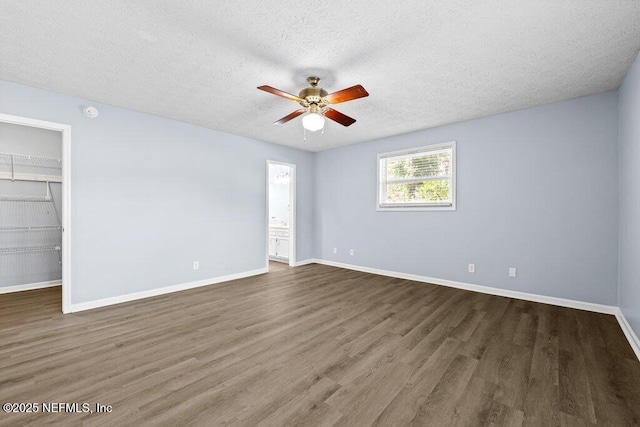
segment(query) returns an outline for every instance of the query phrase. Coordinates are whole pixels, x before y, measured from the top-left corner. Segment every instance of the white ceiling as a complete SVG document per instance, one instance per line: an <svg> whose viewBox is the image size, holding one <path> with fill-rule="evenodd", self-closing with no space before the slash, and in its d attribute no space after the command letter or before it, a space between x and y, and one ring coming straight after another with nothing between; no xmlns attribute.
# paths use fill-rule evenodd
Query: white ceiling
<svg viewBox="0 0 640 427"><path fill-rule="evenodd" d="M634 0L389 1L375 0L182 1L70 0L55 2L4 0L0 4L0 79L6 80L259 139L314 151L610 90L618 88L640 45L640 1ZM360 83L371 93L369 97L338 105L336 109L358 120L349 128L328 122L325 135L309 134L305 144L300 118L279 127L271 123L298 108L297 104L255 89L264 83L295 94L306 85L305 78L314 73L323 78L321 85L330 92Z"/></svg>

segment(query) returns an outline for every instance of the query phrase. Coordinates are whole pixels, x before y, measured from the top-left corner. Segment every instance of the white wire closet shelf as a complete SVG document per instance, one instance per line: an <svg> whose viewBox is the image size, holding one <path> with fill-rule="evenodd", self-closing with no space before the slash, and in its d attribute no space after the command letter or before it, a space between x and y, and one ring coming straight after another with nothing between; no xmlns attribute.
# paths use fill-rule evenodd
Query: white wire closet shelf
<svg viewBox="0 0 640 427"><path fill-rule="evenodd" d="M3 286L10 286L53 281L59 281L61 278L61 251L56 249L25 252L21 247L21 252L6 253L0 253L0 284Z"/></svg>
<svg viewBox="0 0 640 427"><path fill-rule="evenodd" d="M12 226L6 227L0 226L0 232L23 231L31 231L54 230L61 230L63 226L59 225L42 225L40 226Z"/></svg>
<svg viewBox="0 0 640 427"><path fill-rule="evenodd" d="M61 246L57 245L49 245L45 246L41 246L19 247L8 247L0 248L0 254L25 253L34 252L57 251L61 251Z"/></svg>
<svg viewBox="0 0 640 427"><path fill-rule="evenodd" d="M63 229L59 213L51 186L51 181L43 181L46 197L19 195L0 195L0 286L20 285L61 279L62 245L62 237ZM11 191L19 192L23 188L23 184L10 183ZM47 166L46 161L36 156L30 156L35 158L41 165ZM14 162L11 173L15 177L16 171ZM58 165L54 164L49 170L54 170ZM32 181L40 181L40 179L28 179Z"/></svg>
<svg viewBox="0 0 640 427"><path fill-rule="evenodd" d="M19 227L61 226L61 222L56 208L54 199L50 197L16 196L8 196L0 195L0 228ZM0 247L4 246L0 240Z"/></svg>
<svg viewBox="0 0 640 427"><path fill-rule="evenodd" d="M24 247L47 246L60 246L62 237L62 226L55 225L49 226L0 226L0 247Z"/></svg>
<svg viewBox="0 0 640 427"><path fill-rule="evenodd" d="M0 201L17 202L52 202L52 199L49 197L26 196L12 196L0 195Z"/></svg>
<svg viewBox="0 0 640 427"><path fill-rule="evenodd" d="M62 182L62 163L61 158L38 156L23 154L0 152L0 179L49 182Z"/></svg>

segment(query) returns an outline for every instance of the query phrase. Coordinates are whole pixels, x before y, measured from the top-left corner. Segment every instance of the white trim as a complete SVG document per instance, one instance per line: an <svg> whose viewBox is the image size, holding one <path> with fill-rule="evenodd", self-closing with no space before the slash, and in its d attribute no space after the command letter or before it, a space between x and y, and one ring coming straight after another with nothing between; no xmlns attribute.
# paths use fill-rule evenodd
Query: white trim
<svg viewBox="0 0 640 427"><path fill-rule="evenodd" d="M71 176L71 125L46 121L0 113L0 122L2 122L57 131L61 132L62 136L62 159L63 163L62 178L62 225L63 229L62 238L62 309L63 313L68 313L72 311L71 298L72 289L71 272Z"/></svg>
<svg viewBox="0 0 640 427"><path fill-rule="evenodd" d="M456 182L457 168L456 140L447 142L412 148L377 154L376 197L376 211L384 212L385 211L455 211L457 203L457 186ZM417 153L442 151L446 148L451 148L452 152L452 156L451 175L450 179L451 185L451 202L449 203L424 205L416 204L417 206L406 205L384 206L381 202L380 161L390 157L407 157Z"/></svg>
<svg viewBox="0 0 640 427"><path fill-rule="evenodd" d="M301 266L310 264L317 263L317 260L313 258L311 258L309 259L303 260L296 263L295 266Z"/></svg>
<svg viewBox="0 0 640 427"><path fill-rule="evenodd" d="M631 327L623 313L621 309L618 307L615 315L621 328L631 347L638 359L640 360L640 340Z"/></svg>
<svg viewBox="0 0 640 427"><path fill-rule="evenodd" d="M269 262L270 258L269 254L270 224L269 212L270 194L270 188L269 190L270 180L269 162L268 159L266 163L265 180L265 209L266 227L265 262L265 267L268 273L269 269Z"/></svg>
<svg viewBox="0 0 640 427"><path fill-rule="evenodd" d="M292 267L296 265L296 232L297 228L296 221L296 189L297 185L296 164L290 164L291 171L289 187L289 213L290 217L289 232L289 265Z"/></svg>
<svg viewBox="0 0 640 427"><path fill-rule="evenodd" d="M419 206L413 207L409 206L401 207L382 207L378 206L376 210L381 212L390 211L455 211L458 209L453 205L449 204L442 206L435 206L437 205L427 207L425 206Z"/></svg>
<svg viewBox="0 0 640 427"><path fill-rule="evenodd" d="M315 263L331 266L385 276L445 286L488 294L537 302L559 306L608 314L617 314L618 307L561 298L503 289L461 282L418 275L366 267L318 259L316 258Z"/></svg>
<svg viewBox="0 0 640 427"><path fill-rule="evenodd" d="M107 298L82 303L72 304L71 311L77 312L107 306L123 303L166 294L229 281L263 274L269 271L265 268L261 268L255 270L207 279L159 288Z"/></svg>
<svg viewBox="0 0 640 427"><path fill-rule="evenodd" d="M42 282L27 284L17 285L4 287L0 287L0 294L12 293L17 292L33 290L59 286L63 283L59 280L54 281L50 281Z"/></svg>
<svg viewBox="0 0 640 427"><path fill-rule="evenodd" d="M404 155L409 156L412 154L420 153L426 151L442 151L446 148L448 148L451 144L455 145L456 141L448 141L448 142L429 144L424 146L409 148L402 149L378 154L378 158L393 157L398 157Z"/></svg>
<svg viewBox="0 0 640 427"><path fill-rule="evenodd" d="M269 182L269 165L280 165L290 167L289 196L289 247L288 266L296 266L296 213L296 183L297 179L296 174L296 165L294 164L276 161L266 160L266 211L265 215L266 219L266 231L267 235L266 248L266 267L268 272L269 262L269 230L270 226L269 209L269 199L270 195Z"/></svg>

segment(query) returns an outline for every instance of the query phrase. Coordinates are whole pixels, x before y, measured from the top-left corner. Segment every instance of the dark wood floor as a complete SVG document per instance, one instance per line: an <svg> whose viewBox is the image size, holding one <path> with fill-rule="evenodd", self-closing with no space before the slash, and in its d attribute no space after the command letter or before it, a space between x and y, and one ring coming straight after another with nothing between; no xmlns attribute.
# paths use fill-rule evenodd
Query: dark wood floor
<svg viewBox="0 0 640 427"><path fill-rule="evenodd" d="M65 425L306 425L379 426L424 425L636 425L640 420L640 366L614 317L317 265L292 268L276 263L269 274L70 315L60 315L60 288L0 295L0 402L97 402L114 406L109 414L0 414L1 425L43 424L63 420Z"/></svg>

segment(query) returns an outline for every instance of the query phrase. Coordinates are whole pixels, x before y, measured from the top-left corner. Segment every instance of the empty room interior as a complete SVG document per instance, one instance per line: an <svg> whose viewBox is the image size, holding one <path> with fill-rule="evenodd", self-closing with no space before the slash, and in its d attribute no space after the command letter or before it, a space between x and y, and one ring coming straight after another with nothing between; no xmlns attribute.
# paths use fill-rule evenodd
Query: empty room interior
<svg viewBox="0 0 640 427"><path fill-rule="evenodd" d="M640 425L640 4L635 0L391 2L231 1L48 2L0 1L0 404L0 426L45 425L122 426L158 425L334 426L627 426Z"/></svg>

